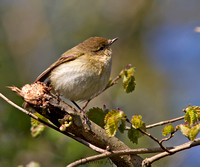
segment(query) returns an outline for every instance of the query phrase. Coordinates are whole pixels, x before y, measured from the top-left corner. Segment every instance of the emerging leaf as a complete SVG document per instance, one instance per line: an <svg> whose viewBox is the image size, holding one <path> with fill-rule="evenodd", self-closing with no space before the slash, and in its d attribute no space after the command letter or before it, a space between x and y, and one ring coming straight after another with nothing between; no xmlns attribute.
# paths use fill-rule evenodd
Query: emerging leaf
<svg viewBox="0 0 200 167"><path fill-rule="evenodd" d="M112 82L112 79L110 78L106 86L106 88L109 87Z"/></svg>
<svg viewBox="0 0 200 167"><path fill-rule="evenodd" d="M140 132L136 129L132 127L128 130L128 137L130 140L132 142L136 144L138 144L138 139L140 136Z"/></svg>
<svg viewBox="0 0 200 167"><path fill-rule="evenodd" d="M190 124L188 125L193 125L194 124L198 121L199 117L197 112L194 107L188 107L186 108L185 119L184 117L185 122L188 122Z"/></svg>
<svg viewBox="0 0 200 167"><path fill-rule="evenodd" d="M183 135L185 135L188 139L189 137L190 129L191 129L189 125L185 124L181 124L177 126L177 129L180 129Z"/></svg>
<svg viewBox="0 0 200 167"><path fill-rule="evenodd" d="M31 133L32 137L37 137L44 131L45 127L45 125L41 123L36 126L32 126L31 129Z"/></svg>
<svg viewBox="0 0 200 167"><path fill-rule="evenodd" d="M172 124L168 124L170 125L167 125L164 127L162 132L163 136L166 136L171 133L174 132L174 128Z"/></svg>
<svg viewBox="0 0 200 167"><path fill-rule="evenodd" d="M31 119L31 133L32 137L36 137L40 135L44 130L45 129L45 125L36 120L32 118ZM47 119L38 113L34 113L34 115L35 115L39 118L47 122L48 122L48 119Z"/></svg>
<svg viewBox="0 0 200 167"><path fill-rule="evenodd" d="M194 141L197 135L199 134L200 130L200 123L197 123L195 124L191 126L190 126L186 124L181 124L177 126L177 129L180 129L183 135L184 135L190 140Z"/></svg>
<svg viewBox="0 0 200 167"><path fill-rule="evenodd" d="M88 118L94 122L98 125L102 127L103 127L105 126L104 121L104 119L106 115L109 111L107 108L105 111L103 109L96 107L94 107L90 109L89 110L87 113Z"/></svg>
<svg viewBox="0 0 200 167"><path fill-rule="evenodd" d="M123 119L125 119L125 113L122 111L115 110L111 110L108 114L107 113L104 119L105 127L104 125L107 134L110 138L111 137L115 135L118 128L119 121Z"/></svg>
<svg viewBox="0 0 200 167"><path fill-rule="evenodd" d="M190 129L188 137L190 140L194 141L196 137L199 133L200 129L200 124L199 123L197 124Z"/></svg>
<svg viewBox="0 0 200 167"><path fill-rule="evenodd" d="M142 117L141 115L134 115L132 118L131 122L133 127L136 129L140 128L141 129L146 130L145 125L145 124L142 120L141 121Z"/></svg>
<svg viewBox="0 0 200 167"><path fill-rule="evenodd" d="M135 76L134 78L135 69L133 67L129 66L129 67L125 69L125 70L120 73L120 74L123 79L123 87L126 93L128 93L132 92L135 88L136 83L135 82Z"/></svg>
<svg viewBox="0 0 200 167"><path fill-rule="evenodd" d="M195 106L195 111L196 111L198 115L198 119L200 120L200 107L199 106Z"/></svg>

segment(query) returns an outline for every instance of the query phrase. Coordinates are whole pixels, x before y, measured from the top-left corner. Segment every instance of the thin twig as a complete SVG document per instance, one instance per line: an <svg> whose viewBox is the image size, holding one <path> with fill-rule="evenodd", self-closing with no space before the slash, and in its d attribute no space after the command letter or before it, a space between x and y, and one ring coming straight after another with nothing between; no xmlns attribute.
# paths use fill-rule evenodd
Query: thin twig
<svg viewBox="0 0 200 167"><path fill-rule="evenodd" d="M164 151L169 152L167 148L162 145L162 142L161 142L156 138L149 133L139 128L136 129L138 130L143 134L149 137L157 143L159 144L159 145ZM132 122L126 117L126 121L131 124L132 127Z"/></svg>
<svg viewBox="0 0 200 167"><path fill-rule="evenodd" d="M111 83L105 87L103 91L104 91L114 85L118 83L116 82L122 77L120 76L122 75L118 74L115 79L113 79ZM121 72L120 71L120 73L121 73Z"/></svg>
<svg viewBox="0 0 200 167"><path fill-rule="evenodd" d="M151 166L149 165L156 161L167 156L174 154L177 152L188 149L195 146L200 145L200 137L193 142L191 142L191 141L181 145L172 147L167 147L166 149L170 151L170 153L168 152L163 152L163 149L161 148L148 148L134 149L130 149L117 151L109 152L105 152L101 154L92 156L82 159L76 161L66 166L69 167L73 167L93 161L114 156L120 156L122 155L137 154L153 153L162 152L150 158L148 158L143 161L143 165L146 167Z"/></svg>
<svg viewBox="0 0 200 167"><path fill-rule="evenodd" d="M96 95L91 99L90 99L84 103L83 107L82 108L83 111L87 106L90 101L94 98L98 96L106 90L112 86L116 84L117 84L117 79L118 81L121 77L121 76L119 73L118 76L116 78L111 81L112 82L108 84L101 92ZM120 73L121 73L121 72L120 71Z"/></svg>
<svg viewBox="0 0 200 167"><path fill-rule="evenodd" d="M164 147L162 143L164 141L161 142L156 138L149 133L148 133L143 130L138 128L137 130L138 130L142 133L149 137L159 144L160 147L165 151L169 153L170 153L168 149L165 147Z"/></svg>
<svg viewBox="0 0 200 167"><path fill-rule="evenodd" d="M165 141L167 141L171 139L174 135L174 133L171 133L168 137L164 138L159 141L161 144Z"/></svg>
<svg viewBox="0 0 200 167"><path fill-rule="evenodd" d="M66 166L68 167L72 167L77 166L83 164L85 164L89 162L102 159L114 156L118 156L132 154L141 154L158 153L163 152L163 149L159 148L142 148L138 149L131 149L116 151L109 152L107 151L98 155L96 155L84 158L76 161ZM171 149L175 147L169 147L166 149Z"/></svg>
<svg viewBox="0 0 200 167"><path fill-rule="evenodd" d="M2 94L0 92L0 97L10 104L16 108L29 116L34 119L38 121L55 130L75 140L87 146L96 151L101 153L105 152L105 150L95 146L95 145L92 144L84 140L69 133L65 131L62 131L57 127L39 118L35 115L28 111L22 108L10 100Z"/></svg>
<svg viewBox="0 0 200 167"><path fill-rule="evenodd" d="M146 129L149 129L154 127L159 126L170 123L178 121L184 119L185 116L183 116L169 120L159 122L154 124L148 125L147 124Z"/></svg>
<svg viewBox="0 0 200 167"><path fill-rule="evenodd" d="M178 129L176 128L169 136L160 140L159 142L162 144L162 142L170 140L174 135L175 131L176 133Z"/></svg>
<svg viewBox="0 0 200 167"><path fill-rule="evenodd" d="M143 161L142 165L145 167L149 167L152 163L158 160L167 156L169 156L176 153L181 151L183 150L190 149L188 148L194 147L200 145L200 138L198 138L193 142L191 141L175 147L174 148L169 150L170 152L171 153L166 152L160 153L156 155L149 158L147 158L144 160Z"/></svg>
<svg viewBox="0 0 200 167"><path fill-rule="evenodd" d="M123 71L127 68L130 68L131 66L131 64L128 64L125 68L125 69L121 70L122 71L109 83L108 83L104 89L93 97L94 98L87 100L89 101L86 101L82 108L82 110L85 109L88 104L91 100L99 95L109 88L118 83L117 81L121 78L121 73L125 72Z"/></svg>

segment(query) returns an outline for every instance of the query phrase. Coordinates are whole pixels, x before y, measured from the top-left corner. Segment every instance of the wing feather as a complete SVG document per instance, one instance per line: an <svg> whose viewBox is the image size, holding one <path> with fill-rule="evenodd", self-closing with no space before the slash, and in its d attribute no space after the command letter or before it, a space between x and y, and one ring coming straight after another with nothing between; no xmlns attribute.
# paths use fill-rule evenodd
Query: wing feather
<svg viewBox="0 0 200 167"><path fill-rule="evenodd" d="M66 56L64 52L63 56L58 59L59 60L54 63L48 68L43 72L36 78L35 83L36 81L40 81L42 82L46 79L47 79L51 71L58 66L63 63L69 61L71 61L82 55L83 54L74 54L73 56L73 54L69 56Z"/></svg>

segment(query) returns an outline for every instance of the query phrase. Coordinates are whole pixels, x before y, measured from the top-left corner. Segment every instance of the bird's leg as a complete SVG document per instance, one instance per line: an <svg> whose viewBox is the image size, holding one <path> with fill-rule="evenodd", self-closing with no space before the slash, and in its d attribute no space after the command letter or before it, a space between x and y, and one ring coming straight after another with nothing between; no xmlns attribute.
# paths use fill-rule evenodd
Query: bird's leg
<svg viewBox="0 0 200 167"><path fill-rule="evenodd" d="M84 104L82 108L82 110L84 113L86 120L85 118L85 123L89 120L86 114L87 110L86 112L86 109L85 109L90 101L90 100L91 99L87 100Z"/></svg>
<svg viewBox="0 0 200 167"><path fill-rule="evenodd" d="M85 109L90 101L90 99L86 101L83 106L82 109L83 111Z"/></svg>
<svg viewBox="0 0 200 167"><path fill-rule="evenodd" d="M82 110L80 107L75 101L71 100L72 104L73 103L81 112Z"/></svg>
<svg viewBox="0 0 200 167"><path fill-rule="evenodd" d="M80 106L75 101L71 101L80 110L80 112L82 112L85 120L84 120L84 123L86 124L89 120L86 114L87 111L85 110L85 107L87 106L88 103L87 102L89 102L87 101L81 109ZM87 104L86 103L87 103ZM86 105L85 104L86 104Z"/></svg>
<svg viewBox="0 0 200 167"><path fill-rule="evenodd" d="M55 94L57 98L58 102L58 104L61 100L60 95L57 91L56 94Z"/></svg>

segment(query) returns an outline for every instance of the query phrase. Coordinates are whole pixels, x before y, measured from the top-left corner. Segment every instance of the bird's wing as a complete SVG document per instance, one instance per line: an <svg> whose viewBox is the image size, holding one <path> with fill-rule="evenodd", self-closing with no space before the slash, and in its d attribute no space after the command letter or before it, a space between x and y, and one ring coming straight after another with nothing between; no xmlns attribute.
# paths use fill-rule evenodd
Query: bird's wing
<svg viewBox="0 0 200 167"><path fill-rule="evenodd" d="M52 70L61 64L68 61L71 61L77 58L78 57L79 57L83 54L73 54L66 56L65 52L59 59L48 68L36 78L35 83L36 81L40 81L43 82L46 78L47 80L47 78Z"/></svg>

